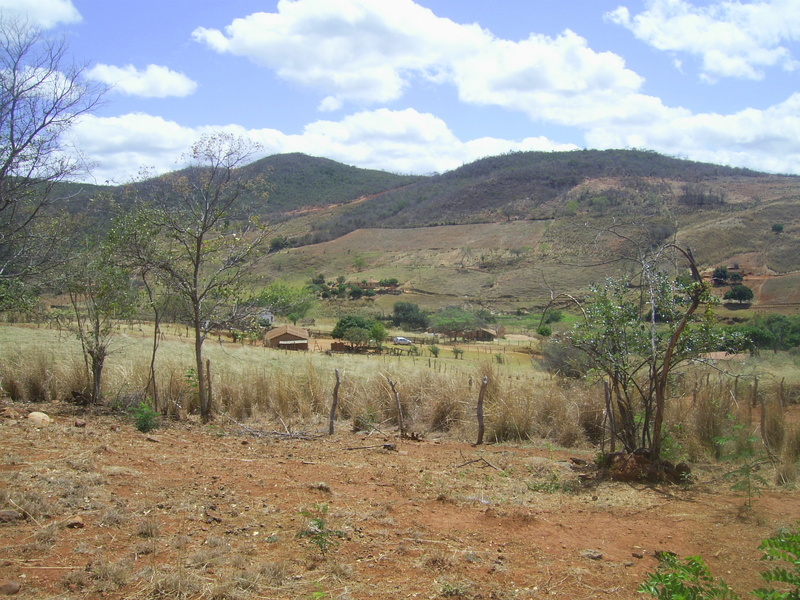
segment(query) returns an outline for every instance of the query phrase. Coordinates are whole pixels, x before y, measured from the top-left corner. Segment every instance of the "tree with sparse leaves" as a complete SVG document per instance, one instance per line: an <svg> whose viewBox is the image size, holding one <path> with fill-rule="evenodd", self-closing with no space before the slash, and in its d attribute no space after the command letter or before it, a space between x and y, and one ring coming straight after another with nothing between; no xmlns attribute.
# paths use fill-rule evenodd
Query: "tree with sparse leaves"
<svg viewBox="0 0 800 600"><path fill-rule="evenodd" d="M258 147L246 139L223 133L203 137L192 147L186 168L146 182L138 208L143 225L159 237L149 247L147 256L143 258L157 270L160 281L173 292L183 311L182 317L194 331L196 371L201 417L205 423L210 420L212 412L203 354L203 344L209 331L215 327L244 327L240 321L243 317L254 318L252 303L243 303L243 292L246 280L258 260L267 249L267 229L248 214L243 195L266 197L266 182L246 178L240 168L251 158Z"/></svg>
<svg viewBox="0 0 800 600"><path fill-rule="evenodd" d="M81 116L91 112L99 102L104 89L86 82L82 67L70 63L64 41L48 39L39 29L0 13L0 308L12 307L22 299L27 291L23 283L26 278L65 263L69 255L64 252L67 224L65 220L54 221L54 208L65 199L57 194L57 184L77 174L83 163L64 152L63 136Z"/></svg>
<svg viewBox="0 0 800 600"><path fill-rule="evenodd" d="M659 459L663 437L663 422L671 375L681 365L708 352L735 346L739 338L729 339L714 326L713 307L714 298L701 276L691 251L673 243L656 247L640 242L614 228L606 230L634 249L631 258L637 267L635 275L609 280L595 288L585 308L586 319L575 326L570 333L570 342L588 356L594 369L604 374L608 379L611 397L609 409L612 433L629 453L642 447L648 449L652 459ZM689 276L670 277L667 271L679 269L684 273L688 267ZM698 311L703 304L706 310Z"/></svg>
<svg viewBox="0 0 800 600"><path fill-rule="evenodd" d="M95 405L101 398L103 369L109 353L116 325L119 321L130 317L138 303L138 294L132 285L130 271L114 263L108 248L101 244L89 244L65 270L59 281L68 293L76 320L76 333L80 342L91 387L89 401Z"/></svg>

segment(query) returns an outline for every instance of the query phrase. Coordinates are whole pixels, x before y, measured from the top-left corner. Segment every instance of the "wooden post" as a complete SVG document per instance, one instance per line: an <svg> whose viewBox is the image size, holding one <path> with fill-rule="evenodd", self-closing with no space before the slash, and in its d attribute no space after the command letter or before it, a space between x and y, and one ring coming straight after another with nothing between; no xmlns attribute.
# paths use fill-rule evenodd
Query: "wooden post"
<svg viewBox="0 0 800 600"><path fill-rule="evenodd" d="M385 376L391 388L394 395L397 407L398 413L398 417L400 433L400 436L403 440L406 436L405 431L403 411L399 392L397 391L395 382L391 380L388 376Z"/></svg>
<svg viewBox="0 0 800 600"><path fill-rule="evenodd" d="M329 435L334 435L334 425L338 403L338 395L341 382L339 369L337 368L335 371L336 381L333 393L333 398L330 411L329 422Z"/></svg>
<svg viewBox="0 0 800 600"><path fill-rule="evenodd" d="M751 407L756 407L758 402L758 384L759 382L758 377L755 377L753 386L751 402Z"/></svg>
<svg viewBox="0 0 800 600"><path fill-rule="evenodd" d="M484 419L484 398L489 382L489 376L484 376L480 390L477 406L478 438L477 438L476 445L483 445L483 440L485 428Z"/></svg>

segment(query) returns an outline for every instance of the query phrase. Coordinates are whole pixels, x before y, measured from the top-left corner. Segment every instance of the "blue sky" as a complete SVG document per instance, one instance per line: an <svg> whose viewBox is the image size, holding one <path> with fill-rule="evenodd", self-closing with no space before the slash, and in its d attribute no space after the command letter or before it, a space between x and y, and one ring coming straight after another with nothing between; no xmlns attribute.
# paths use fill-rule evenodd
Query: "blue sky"
<svg viewBox="0 0 800 600"><path fill-rule="evenodd" d="M74 60L85 64L88 78L111 86L102 107L71 130L69 141L95 165L88 181L123 183L145 168L161 173L179 167L179 158L200 135L223 129L261 143L263 155L298 151L364 167L407 173L442 172L486 156L514 150L555 150L585 148L645 148L676 156L773 172L800 173L800 8L799 0L725 1L693 0L417 0L0 0L3 13L19 12L52 35L65 36Z"/></svg>

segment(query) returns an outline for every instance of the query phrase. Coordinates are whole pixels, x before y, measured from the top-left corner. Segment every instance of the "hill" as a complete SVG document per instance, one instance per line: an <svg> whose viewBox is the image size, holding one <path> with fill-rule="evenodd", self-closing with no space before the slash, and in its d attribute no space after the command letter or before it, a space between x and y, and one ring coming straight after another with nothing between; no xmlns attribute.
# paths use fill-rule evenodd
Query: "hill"
<svg viewBox="0 0 800 600"><path fill-rule="evenodd" d="M302 245L270 258L264 276L304 281L321 272L330 278L342 275L355 280L395 277L401 280L409 297L430 308L456 302L507 310L536 310L548 301L552 292L584 293L589 284L620 272L618 239L601 233L610 226L624 227L633 235L658 243L672 236L693 249L695 256L706 269L722 264L740 268L745 277L783 275L781 290L800 289L800 237L800 177L766 174L677 159L649 152L616 150L548 153L516 153L483 159L445 174L432 176L356 201L294 216L280 226ZM783 224L783 233L773 233L772 225Z"/></svg>
<svg viewBox="0 0 800 600"><path fill-rule="evenodd" d="M263 207L268 214L287 213L309 208L332 206L349 203L360 198L393 189L400 188L425 178L419 176L403 175L348 166L329 159L314 157L298 153L269 156L242 167L248 177L263 176L269 183L270 193L268 203Z"/></svg>
<svg viewBox="0 0 800 600"><path fill-rule="evenodd" d="M359 280L395 277L404 282L404 290L422 303L434 306L458 302L508 309L532 309L547 302L552 292L584 293L588 284L618 272L619 240L601 233L610 226L627 226L632 235L658 243L672 236L693 249L695 257L708 270L720 264L739 266L745 275L765 277L783 273L780 290L800 289L794 274L800 272L800 177L768 174L679 159L639 150L587 150L570 152L517 152L479 160L444 174L411 176L357 168L326 159L297 154L273 155L243 167L247 176L266 178L271 190L268 202L250 200L249 211L271 223L276 234L293 247L268 257L261 276L265 281L277 277L300 283L318 274ZM109 193L125 204L123 189L81 186L72 190L75 210L102 222L92 198ZM784 226L780 235L771 230L775 223ZM765 281L758 289L776 289Z"/></svg>

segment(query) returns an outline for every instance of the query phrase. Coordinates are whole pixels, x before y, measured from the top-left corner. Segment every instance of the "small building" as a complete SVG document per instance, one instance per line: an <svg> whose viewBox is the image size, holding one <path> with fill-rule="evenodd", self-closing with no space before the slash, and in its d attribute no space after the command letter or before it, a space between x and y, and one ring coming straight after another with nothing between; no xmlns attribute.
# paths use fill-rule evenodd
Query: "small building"
<svg viewBox="0 0 800 600"><path fill-rule="evenodd" d="M501 338L505 336L505 327L501 325L497 329L481 328L469 334L465 335L465 339L468 339L476 341L486 341L490 342L495 340L497 338Z"/></svg>
<svg viewBox="0 0 800 600"><path fill-rule="evenodd" d="M268 331L265 336L265 345L272 348L291 350L308 350L309 333L305 329L291 325L283 325Z"/></svg>

